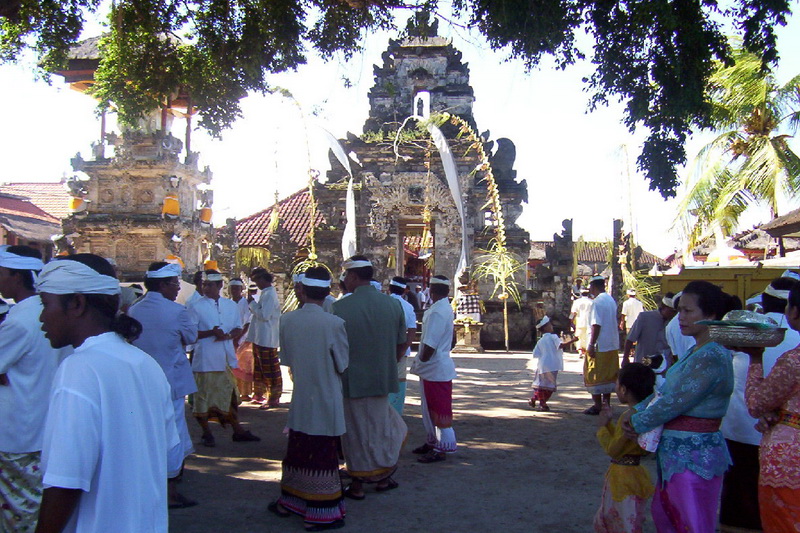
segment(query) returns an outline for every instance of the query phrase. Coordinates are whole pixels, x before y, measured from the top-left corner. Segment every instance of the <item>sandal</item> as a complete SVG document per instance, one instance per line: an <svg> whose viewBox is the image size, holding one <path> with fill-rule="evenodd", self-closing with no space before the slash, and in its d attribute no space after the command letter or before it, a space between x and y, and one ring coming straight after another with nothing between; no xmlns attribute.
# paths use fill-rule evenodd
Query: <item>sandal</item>
<svg viewBox="0 0 800 533"><path fill-rule="evenodd" d="M249 430L241 433L234 433L231 439L235 442L257 442L261 440L260 437L255 436Z"/></svg>
<svg viewBox="0 0 800 533"><path fill-rule="evenodd" d="M270 512L276 515L281 518L286 518L292 515L288 510L281 510L278 501L274 501L269 504L267 508Z"/></svg>
<svg viewBox="0 0 800 533"><path fill-rule="evenodd" d="M214 434L205 434L201 436L201 442L204 446L209 447L215 447L215 439L213 435Z"/></svg>
<svg viewBox="0 0 800 533"><path fill-rule="evenodd" d="M366 499L366 494L362 493L363 494L357 494L353 492L351 484L343 490L343 496L354 500L359 501Z"/></svg>
<svg viewBox="0 0 800 533"><path fill-rule="evenodd" d="M535 409L536 407L536 401L533 399L529 399L528 402L528 404L530 407Z"/></svg>
<svg viewBox="0 0 800 533"><path fill-rule="evenodd" d="M328 530L337 529L344 527L345 523L343 519L340 519L333 522L325 524L310 524L306 523L305 527L305 531L313 532L320 531L324 531Z"/></svg>
<svg viewBox="0 0 800 533"><path fill-rule="evenodd" d="M418 458L418 462L426 464L444 461L446 460L446 454L442 452L437 452L432 450L428 453Z"/></svg>
<svg viewBox="0 0 800 533"><path fill-rule="evenodd" d="M398 483L390 477L385 480L386 481L386 485L377 484L376 488L376 492L384 492L388 491L393 490L399 487Z"/></svg>
<svg viewBox="0 0 800 533"><path fill-rule="evenodd" d="M198 505L198 502L190 499L180 494L176 496L176 503L170 503L168 506L169 509L176 509L187 508L192 507Z"/></svg>
<svg viewBox="0 0 800 533"><path fill-rule="evenodd" d="M431 445L426 443L421 446L418 447L413 450L412 449L412 453L420 455L423 455L428 453L434 449L434 446Z"/></svg>
<svg viewBox="0 0 800 533"><path fill-rule="evenodd" d="M600 414L600 409L596 406L594 405L590 407L583 411L583 414L589 415L596 416Z"/></svg>

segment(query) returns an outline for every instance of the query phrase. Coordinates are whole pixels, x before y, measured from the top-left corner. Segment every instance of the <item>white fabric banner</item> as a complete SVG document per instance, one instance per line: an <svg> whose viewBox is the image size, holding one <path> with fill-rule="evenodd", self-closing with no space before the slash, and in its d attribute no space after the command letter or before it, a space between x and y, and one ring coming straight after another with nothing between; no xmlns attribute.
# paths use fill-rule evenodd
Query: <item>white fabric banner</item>
<svg viewBox="0 0 800 533"><path fill-rule="evenodd" d="M349 160L342 146L336 137L325 128L321 128L324 133L326 138L333 153L337 159L343 166L350 177L347 190L345 215L346 221L342 239L342 251L343 259L346 259L356 254L356 236L355 203L353 188L353 175Z"/></svg>

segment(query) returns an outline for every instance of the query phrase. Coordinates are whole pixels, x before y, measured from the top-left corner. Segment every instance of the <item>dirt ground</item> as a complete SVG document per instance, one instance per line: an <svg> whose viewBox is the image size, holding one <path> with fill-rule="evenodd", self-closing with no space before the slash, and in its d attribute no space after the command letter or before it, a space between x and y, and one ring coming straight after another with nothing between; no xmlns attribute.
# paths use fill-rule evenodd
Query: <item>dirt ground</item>
<svg viewBox="0 0 800 533"><path fill-rule="evenodd" d="M454 354L459 376L454 383L454 426L459 443L458 452L449 456L446 462L426 465L418 463L411 450L424 441L419 403L419 382L410 374L404 418L410 430L395 478L401 486L396 490L378 494L369 487L365 501L346 500L347 514L345 531L385 533L396 532L538 532L583 533L592 532L592 519L599 503L603 479L609 461L595 440L597 418L581 414L590 402L581 379L582 361L574 354L565 354L565 370L559 376L559 390L550 401L551 413L534 412L527 404L530 392L529 354L495 352L471 355ZM208 449L198 444L196 453L187 460L182 492L201 503L194 508L169 511L171 532L303 532L302 521L297 517L281 519L266 511L267 504L279 496L279 478L287 439L282 433L288 410L283 407L265 412L247 403L241 407L241 420L262 442L252 443L232 443L229 430L213 424L217 447ZM281 401L290 402L291 383L284 371L286 391ZM192 437L199 441L199 426L189 419ZM623 410L614 398L615 416ZM648 458L644 463L653 471L654 461ZM645 531L654 532L649 516Z"/></svg>

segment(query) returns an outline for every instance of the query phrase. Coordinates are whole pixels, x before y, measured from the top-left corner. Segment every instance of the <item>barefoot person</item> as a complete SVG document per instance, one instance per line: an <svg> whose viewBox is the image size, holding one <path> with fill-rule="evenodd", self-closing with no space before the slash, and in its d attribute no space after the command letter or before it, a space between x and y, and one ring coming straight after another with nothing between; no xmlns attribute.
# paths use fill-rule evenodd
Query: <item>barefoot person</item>
<svg viewBox="0 0 800 533"><path fill-rule="evenodd" d="M282 361L292 372L294 386L287 425L289 432L287 451L282 464L281 497L267 508L282 518L294 512L302 517L307 531L321 531L344 526L345 509L339 472L338 437L345 432L341 377L348 364L348 346L344 320L324 311L323 304L330 291L330 273L323 267L312 267L306 271L298 289L304 305L300 309L283 315L280 322L280 344L282 348Z"/></svg>
<svg viewBox="0 0 800 533"><path fill-rule="evenodd" d="M456 452L456 437L452 425L452 381L456 376L455 366L449 353L452 345L454 322L454 314L448 298L450 289L450 280L444 276L438 275L430 279L430 305L423 317L420 350L412 365L411 372L419 376L421 383L421 404L423 424L426 431L426 441L424 445L417 448L412 452L423 455L417 459L422 463L430 463L444 461L447 453Z"/></svg>
<svg viewBox="0 0 800 533"><path fill-rule="evenodd" d="M182 270L179 264L163 262L154 262L149 267L144 282L147 292L143 298L130 307L128 315L140 322L143 331L132 344L150 355L158 362L165 374L170 385L178 432L182 445L174 462L181 465L194 450L186 422L185 397L197 391L191 365L186 355L186 346L197 341L197 326L187 308L175 302L180 288L180 278ZM178 492L177 485L181 481L183 466L177 472L169 472L168 486L169 508L182 508L196 505L196 501L187 498Z"/></svg>
<svg viewBox="0 0 800 533"><path fill-rule="evenodd" d="M44 267L36 284L44 306L41 315L42 327L53 348L72 346L75 351L60 364L53 382L42 453L44 491L36 533L71 531L99 533L113 532L168 532L166 473L180 469L180 463L168 465L168 458L177 456L172 450L180 447L170 386L161 368L153 358L126 342L135 339L141 331L141 325L129 316L117 313L120 288L113 267L103 258L90 254L77 254L55 260Z"/></svg>

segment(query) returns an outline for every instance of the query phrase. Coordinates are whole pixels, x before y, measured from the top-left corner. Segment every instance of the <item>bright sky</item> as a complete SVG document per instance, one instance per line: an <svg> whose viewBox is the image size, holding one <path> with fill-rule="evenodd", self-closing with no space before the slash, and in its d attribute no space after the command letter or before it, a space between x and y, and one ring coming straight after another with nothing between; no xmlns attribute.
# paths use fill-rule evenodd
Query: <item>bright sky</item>
<svg viewBox="0 0 800 533"><path fill-rule="evenodd" d="M518 223L531 232L532 240L550 240L565 218L574 218L574 239L582 235L587 240L610 240L613 218L623 218L645 249L663 257L681 246L676 236L668 231L675 216L676 200L664 201L634 169L644 132L632 135L620 123L622 107L615 105L587 113L588 97L580 80L592 72L592 65L584 62L559 72L546 59L541 68L528 75L518 61L504 61L504 54L491 51L478 35L440 21L439 34L451 38L470 67L471 81L475 94L474 115L480 131L490 130L492 139L507 137L516 143L518 179L527 179L530 201ZM376 33L367 36L365 51L346 63L338 61L325 63L309 54L309 63L296 72L273 76L272 84L289 89L303 110L304 122L296 103L281 97L252 95L243 100L244 117L218 141L199 132L193 133L192 150L201 152L201 163L213 169L214 217L218 225L229 217L242 218L272 205L276 188L283 198L307 184L307 168L319 169L323 177L329 167L326 142L320 132L322 126L341 139L349 131L359 135L368 113L367 93L373 84L372 65L378 64L392 34ZM0 129L0 145L4 154L0 182L55 181L71 171L69 160L77 151L90 158L89 144L100 135L92 98L70 90L55 76L52 85L35 80L29 65L0 66L0 97L4 103L4 127ZM800 55L790 53L800 49L800 23L796 17L780 33L779 48L784 54L777 76L782 83L800 72ZM705 135L692 139L687 150L691 157L711 136ZM757 210L746 217L745 225L768 221L767 213ZM176 119L172 132L183 138L184 121ZM344 78L349 79L353 87L345 89Z"/></svg>

